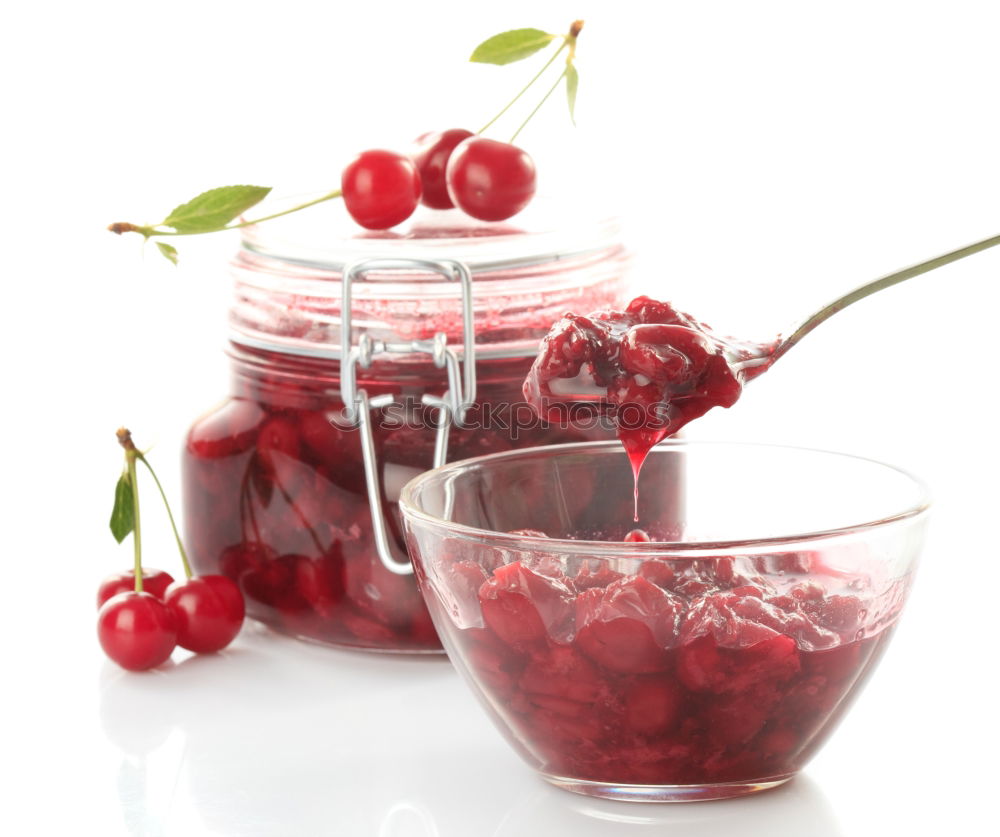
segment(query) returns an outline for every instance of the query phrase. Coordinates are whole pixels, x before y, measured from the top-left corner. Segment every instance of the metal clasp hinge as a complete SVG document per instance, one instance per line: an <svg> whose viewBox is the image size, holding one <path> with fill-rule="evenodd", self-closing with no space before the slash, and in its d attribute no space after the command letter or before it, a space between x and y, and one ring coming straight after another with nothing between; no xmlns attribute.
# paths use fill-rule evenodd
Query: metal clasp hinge
<svg viewBox="0 0 1000 837"><path fill-rule="evenodd" d="M370 399L365 391L357 388L357 367L369 368L378 354L421 353L430 355L436 367L446 369L447 389L439 396L425 393L420 397L423 405L438 408L433 467L438 467L446 462L448 437L450 426L465 427L466 414L476 398L475 338L471 271L461 262L448 260L370 259L351 264L343 270L341 317L341 394L347 421L356 423L360 433L365 474L376 548L382 564L391 572L402 575L412 574L413 568L409 560L399 560L393 553L389 532L382 506L378 463L375 449L371 410L390 405L395 398L387 393ZM352 283L365 279L367 273L375 270L415 270L438 274L461 285L463 334L462 339L463 356L460 361L454 349L448 345L446 333L439 332L429 339L404 342L388 342L372 338L367 332L361 334L357 345L352 345Z"/></svg>

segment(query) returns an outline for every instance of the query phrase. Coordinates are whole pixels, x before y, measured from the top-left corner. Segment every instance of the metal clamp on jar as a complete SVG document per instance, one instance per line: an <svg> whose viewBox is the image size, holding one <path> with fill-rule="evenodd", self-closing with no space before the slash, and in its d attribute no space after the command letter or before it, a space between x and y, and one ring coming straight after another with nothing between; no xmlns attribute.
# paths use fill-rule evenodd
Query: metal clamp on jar
<svg viewBox="0 0 1000 837"><path fill-rule="evenodd" d="M393 396L385 394L370 402L365 389L358 390L356 383L356 367L369 368L375 355L385 353L423 353L432 356L435 367L447 369L448 388L439 397L425 392L421 397L422 404L438 408L438 416L432 467L443 465L447 459L448 434L451 426L463 427L466 413L475 402L476 394L475 339L473 316L471 272L464 264L454 261L427 261L388 259L372 259L352 264L343 273L341 358L347 358L341 385L341 395L348 419L356 421L361 433L361 444L376 547L381 563L391 572L403 575L413 574L413 567L408 558L400 560L393 555L387 523L382 510L378 463L371 425L371 408L386 406L393 402ZM449 345L447 333L438 332L430 339L396 343L373 339L368 333L363 333L357 345L351 346L351 316L352 282L363 278L368 271L378 269L427 270L461 283L463 332L463 361Z"/></svg>

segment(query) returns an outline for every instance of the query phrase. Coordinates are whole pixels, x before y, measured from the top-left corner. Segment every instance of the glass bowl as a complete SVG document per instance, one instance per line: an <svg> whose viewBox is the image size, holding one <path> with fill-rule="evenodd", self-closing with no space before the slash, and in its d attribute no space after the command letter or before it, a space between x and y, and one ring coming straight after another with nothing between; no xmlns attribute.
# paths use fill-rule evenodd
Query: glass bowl
<svg viewBox="0 0 1000 837"><path fill-rule="evenodd" d="M815 450L747 444L666 442L652 450L639 478L638 521L633 521L633 479L628 460L617 442L598 442L511 451L450 464L415 478L403 489L400 504L417 579L445 649L499 729L524 760L555 786L594 796L628 800L673 801L735 797L776 786L792 777L817 752L852 703L886 647L910 587L927 520L929 501L924 485L903 471L863 458Z"/></svg>

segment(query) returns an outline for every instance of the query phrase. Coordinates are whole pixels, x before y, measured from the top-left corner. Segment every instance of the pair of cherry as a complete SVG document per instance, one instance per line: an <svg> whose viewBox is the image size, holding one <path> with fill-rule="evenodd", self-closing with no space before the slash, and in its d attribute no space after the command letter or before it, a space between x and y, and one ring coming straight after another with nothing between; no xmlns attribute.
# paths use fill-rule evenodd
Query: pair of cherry
<svg viewBox="0 0 1000 837"><path fill-rule="evenodd" d="M166 661L177 646L199 653L214 653L228 646L239 632L245 617L245 604L241 591L232 580L222 575L193 576L177 583L171 575L161 570L144 568L142 572L142 592L135 592L135 570L111 576L100 585L97 596L99 641L106 654L125 669L137 671L153 668Z"/></svg>
<svg viewBox="0 0 1000 837"><path fill-rule="evenodd" d="M530 156L517 146L479 136L463 129L450 129L444 131L424 134L416 140L416 150L409 156L382 149L366 150L354 158L342 172L341 189L346 209L358 224L368 229L384 230L403 222L413 213L419 203L435 209L459 208L471 217L486 221L502 221L519 212L529 203L535 192L535 166Z"/></svg>
<svg viewBox="0 0 1000 837"><path fill-rule="evenodd" d="M107 578L98 589L98 638L105 653L125 669L138 671L156 667L168 659L177 645L198 653L212 653L226 647L240 631L245 615L245 605L241 591L231 579L221 575L194 576L164 490L145 454L135 446L130 431L123 427L117 431L117 440L125 452L125 466L116 486L110 529L118 544L131 534L134 547L134 565L133 570ZM178 547L186 578L178 583L165 571L142 568L141 526L137 464L145 466L159 491Z"/></svg>

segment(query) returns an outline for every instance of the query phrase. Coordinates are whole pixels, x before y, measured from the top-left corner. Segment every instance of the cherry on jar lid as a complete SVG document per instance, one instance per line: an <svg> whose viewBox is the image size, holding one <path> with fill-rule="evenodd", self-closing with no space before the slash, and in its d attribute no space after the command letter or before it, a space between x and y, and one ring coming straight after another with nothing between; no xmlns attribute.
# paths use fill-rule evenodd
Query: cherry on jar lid
<svg viewBox="0 0 1000 837"><path fill-rule="evenodd" d="M331 202L243 231L242 247L232 262L236 293L230 313L231 340L236 344L293 354L338 358L341 352L343 272L371 260L394 263L391 269L376 267L362 271L365 281L352 282L351 343L356 344L361 334L389 343L428 340L442 333L458 352L463 341L463 297L461 284L414 263L459 262L471 276L474 340L478 359L532 356L553 322L570 310L587 311L619 303L624 298L630 255L622 241L618 218L595 213L596 207L538 198L525 211L506 222L489 224L470 218L457 210L437 211L422 207L404 224L386 232L365 231L353 223L339 202Z"/></svg>

